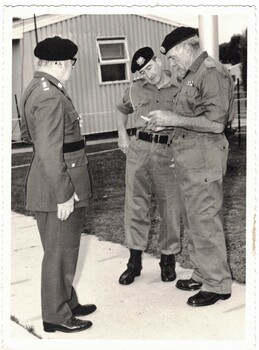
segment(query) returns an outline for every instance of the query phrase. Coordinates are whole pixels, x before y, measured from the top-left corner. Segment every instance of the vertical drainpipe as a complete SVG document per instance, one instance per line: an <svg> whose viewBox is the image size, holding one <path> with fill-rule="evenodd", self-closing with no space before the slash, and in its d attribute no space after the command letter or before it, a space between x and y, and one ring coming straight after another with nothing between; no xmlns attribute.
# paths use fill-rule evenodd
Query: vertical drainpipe
<svg viewBox="0 0 259 350"><path fill-rule="evenodd" d="M218 32L218 16L212 15L214 16L205 15L207 16L199 16L199 34L201 46L202 50L207 51L209 55L213 57L214 59L219 60L219 53Z"/></svg>

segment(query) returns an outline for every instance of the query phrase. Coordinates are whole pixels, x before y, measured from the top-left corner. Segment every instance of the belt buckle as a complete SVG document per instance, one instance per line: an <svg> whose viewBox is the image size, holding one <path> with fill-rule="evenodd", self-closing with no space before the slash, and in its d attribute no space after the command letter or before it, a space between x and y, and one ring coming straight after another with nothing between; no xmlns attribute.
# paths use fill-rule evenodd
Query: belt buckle
<svg viewBox="0 0 259 350"><path fill-rule="evenodd" d="M158 134L153 134L153 139L154 143L160 143L160 136L162 135Z"/></svg>
<svg viewBox="0 0 259 350"><path fill-rule="evenodd" d="M152 133L148 133L148 134L150 137L150 142L153 143L154 143L154 134Z"/></svg>

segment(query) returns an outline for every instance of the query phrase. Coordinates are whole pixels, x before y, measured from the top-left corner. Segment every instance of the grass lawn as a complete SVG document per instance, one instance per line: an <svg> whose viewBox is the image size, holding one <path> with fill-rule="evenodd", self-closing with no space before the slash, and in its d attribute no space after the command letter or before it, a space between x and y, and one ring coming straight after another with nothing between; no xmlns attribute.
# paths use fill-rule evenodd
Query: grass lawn
<svg viewBox="0 0 259 350"><path fill-rule="evenodd" d="M124 183L125 171L125 156L121 151L115 150L110 152L91 155L90 153L107 149L118 148L117 143L110 143L108 144L92 145L87 147L87 151L95 182L96 195L91 201L91 205L84 219L84 232L95 235L102 240L125 244L124 235L123 219L124 215L124 201L125 187ZM224 209L225 229L229 262L232 272L233 278L241 283L245 283L246 259L246 170L246 136L244 133L241 138L241 145L238 144L238 136L234 135L229 139L230 147L228 166L228 170L224 180ZM28 167L20 167L12 170L12 210L27 215L33 215L33 213L24 211L24 183ZM159 220L155 201L153 201L151 212L152 221L147 252L157 256L157 234L159 226ZM176 260L184 267L191 267L187 249L187 240L182 229L182 252L176 256ZM31 155L30 153L21 153L12 155L12 165L17 165L29 163Z"/></svg>

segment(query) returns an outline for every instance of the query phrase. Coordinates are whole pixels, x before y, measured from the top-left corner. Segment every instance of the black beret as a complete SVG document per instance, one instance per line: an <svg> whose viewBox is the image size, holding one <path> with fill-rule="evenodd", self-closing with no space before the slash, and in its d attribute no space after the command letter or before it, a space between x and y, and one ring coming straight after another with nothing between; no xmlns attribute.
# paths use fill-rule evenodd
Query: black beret
<svg viewBox="0 0 259 350"><path fill-rule="evenodd" d="M74 58L78 50L78 49L77 45L72 42L72 41L68 39L64 39L57 36L47 38L42 41L38 43L34 50L34 55L40 59L50 61L68 60Z"/></svg>
<svg viewBox="0 0 259 350"><path fill-rule="evenodd" d="M154 53L152 49L149 47L143 47L136 51L132 58L131 69L132 73L136 73L135 72L140 70L141 69L154 57Z"/></svg>
<svg viewBox="0 0 259 350"><path fill-rule="evenodd" d="M160 48L160 53L165 54L171 49L178 44L196 35L198 35L198 30L194 28L181 26L175 29L165 37L161 47Z"/></svg>

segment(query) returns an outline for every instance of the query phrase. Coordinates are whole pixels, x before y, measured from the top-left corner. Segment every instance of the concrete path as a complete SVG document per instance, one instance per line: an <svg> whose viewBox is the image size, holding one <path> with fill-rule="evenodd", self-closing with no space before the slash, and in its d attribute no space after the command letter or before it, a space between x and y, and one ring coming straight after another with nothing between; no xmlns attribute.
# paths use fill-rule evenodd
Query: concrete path
<svg viewBox="0 0 259 350"><path fill-rule="evenodd" d="M220 301L210 307L194 308L186 304L187 298L196 292L184 292L175 288L175 282L165 283L160 280L159 259L144 253L142 274L130 286L123 286L118 283L118 278L125 269L128 258L128 251L124 246L108 242L100 241L94 236L82 234L79 258L75 284L81 303L95 303L98 308L96 312L83 318L93 321L93 326L86 331L73 334L67 334L59 332L51 333L44 333L42 326L40 298L40 275L42 254L42 249L35 219L12 212L11 261L11 315L16 317L21 325L11 322L11 337L16 343L29 338L40 345L38 338L26 331L23 327L33 326L35 333L43 339L82 340L86 341L84 349L103 348L103 340L107 346L113 341L111 349L138 349L138 343L142 350L151 348L162 341L163 346L155 346L156 350L173 349L196 349L195 344L209 344L204 347L199 345L199 349L209 350L214 349L222 349L224 344L228 344L228 349L242 350L246 349L244 344L245 336L245 286L234 282L233 287L232 297L225 301ZM191 271L177 266L177 278L189 278ZM68 349L75 347L69 342ZM49 341L46 349L51 349ZM37 344L33 348L38 349Z"/></svg>

